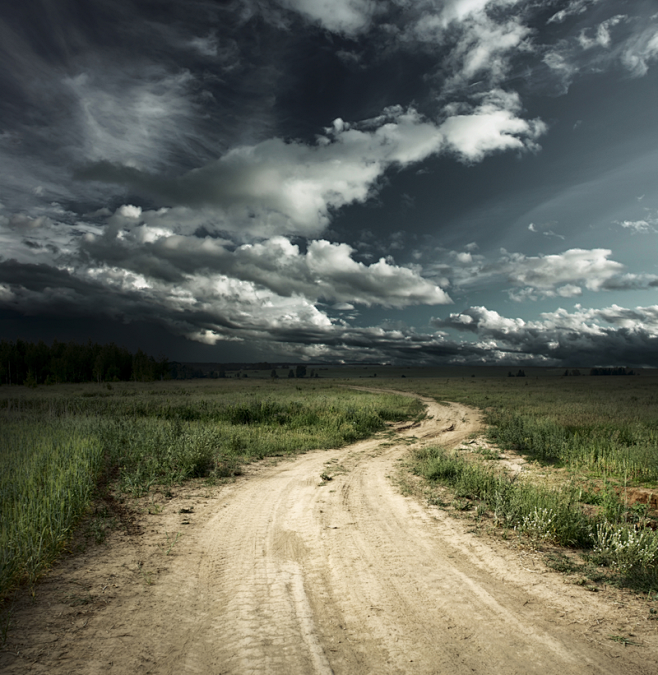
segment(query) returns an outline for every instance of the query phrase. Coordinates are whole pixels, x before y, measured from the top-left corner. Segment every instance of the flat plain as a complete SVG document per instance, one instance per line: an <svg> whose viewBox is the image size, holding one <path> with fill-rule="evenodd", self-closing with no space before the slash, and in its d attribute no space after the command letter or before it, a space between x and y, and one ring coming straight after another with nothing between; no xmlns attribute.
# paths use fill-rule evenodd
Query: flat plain
<svg viewBox="0 0 658 675"><path fill-rule="evenodd" d="M63 445L67 428L81 444L97 438L98 466L86 470L93 480L86 498L91 500L40 570L22 569L21 587L4 598L2 672L97 673L248 673L467 673L653 673L658 652L657 588L653 561L622 570L612 548L596 553L593 541L558 541L560 532L545 521L524 520L520 507L541 508L542 499L563 499L588 522L653 534L658 378L568 376L546 371L512 378L503 373L422 378L370 367L342 377L273 382L269 379L129 384L0 389L2 421L34 440L38 426ZM490 485L518 501L492 502L480 485ZM187 448L187 454L171 459L172 446ZM124 448L115 461L108 448ZM523 500L512 490L524 484ZM167 459L170 472L157 471Z"/></svg>

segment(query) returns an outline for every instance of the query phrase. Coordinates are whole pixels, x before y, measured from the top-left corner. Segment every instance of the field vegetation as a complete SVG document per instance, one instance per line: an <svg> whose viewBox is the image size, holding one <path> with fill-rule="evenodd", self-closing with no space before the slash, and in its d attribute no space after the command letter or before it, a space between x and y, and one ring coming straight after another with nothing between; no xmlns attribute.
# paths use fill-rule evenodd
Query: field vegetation
<svg viewBox="0 0 658 675"><path fill-rule="evenodd" d="M490 377L439 378L395 381L395 389L406 389L441 400L461 402L484 410L491 440L503 448L512 448L533 459L556 468L564 468L579 475L633 485L658 487L658 376L608 377L563 377L554 372L537 370L538 375L522 378Z"/></svg>
<svg viewBox="0 0 658 675"><path fill-rule="evenodd" d="M0 387L0 599L20 582L33 583L65 545L100 491L111 488L113 501L120 503L128 497L166 489L189 478L202 477L214 481L240 474L245 463L270 456L288 456L316 448L333 448L354 442L385 428L386 423L420 415L423 406L409 397L353 391L326 381L217 380L213 381L63 385L33 389L25 387ZM92 535L100 542L111 517L91 520ZM95 502L103 517L105 507Z"/></svg>
<svg viewBox="0 0 658 675"><path fill-rule="evenodd" d="M321 379L272 379L269 371L248 378L179 382L78 384L0 389L0 598L19 582L33 582L70 540L82 517L96 509L87 534L101 542L114 517L98 499L99 492L111 490L115 503L167 489L191 477L215 481L239 475L245 463L269 456L288 456L314 448L340 447L383 429L386 423L423 414L419 402L407 397L350 390L344 385L369 385L463 403L483 410L488 446L477 452L428 447L414 452L410 468L427 482L429 499L483 522L487 518L504 537L512 534L532 546L563 546L564 553L549 552L548 563L592 584L602 580L658 592L658 538L656 531L658 488L658 378L649 372L629 377L564 376L562 371L524 368L525 377L507 377L507 371L475 369L437 371L365 367L357 370L321 369ZM528 462L521 473L510 473L499 460L500 452L523 456Z"/></svg>

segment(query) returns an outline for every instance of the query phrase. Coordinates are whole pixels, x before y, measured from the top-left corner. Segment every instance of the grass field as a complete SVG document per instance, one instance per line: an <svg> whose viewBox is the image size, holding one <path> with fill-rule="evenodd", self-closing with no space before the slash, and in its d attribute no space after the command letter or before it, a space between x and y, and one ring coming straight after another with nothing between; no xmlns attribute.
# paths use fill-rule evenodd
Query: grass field
<svg viewBox="0 0 658 675"><path fill-rule="evenodd" d="M19 582L33 582L60 552L92 502L98 486L110 483L119 502L126 496L140 496L197 476L215 480L239 474L244 463L269 456L293 455L310 449L339 447L368 436L384 428L386 421L402 420L420 413L423 407L409 397L353 391L326 381L277 381L218 380L193 382L164 382L153 384L67 385L29 389L22 387L0 387L0 598ZM107 523L100 517L93 521L95 539L102 540Z"/></svg>

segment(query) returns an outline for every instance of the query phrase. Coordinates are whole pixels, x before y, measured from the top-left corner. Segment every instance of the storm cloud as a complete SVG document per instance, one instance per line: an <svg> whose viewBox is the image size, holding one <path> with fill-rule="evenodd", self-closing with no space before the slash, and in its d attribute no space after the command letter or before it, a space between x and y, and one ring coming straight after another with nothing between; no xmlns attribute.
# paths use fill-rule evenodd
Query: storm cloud
<svg viewBox="0 0 658 675"><path fill-rule="evenodd" d="M657 154L647 141L657 130L650 91L655 88L658 57L658 16L652 2L488 0L384 0L237 0L226 2L96 3L39 1L38 11L17 4L0 10L0 309L27 320L101 319L123 326L143 321L153 327L144 348L157 353L157 331L215 347L218 361L224 344L256 346L262 355L290 358L443 363L573 363L648 365L656 346L655 298L658 282L654 251L658 229L658 191L651 177Z"/></svg>

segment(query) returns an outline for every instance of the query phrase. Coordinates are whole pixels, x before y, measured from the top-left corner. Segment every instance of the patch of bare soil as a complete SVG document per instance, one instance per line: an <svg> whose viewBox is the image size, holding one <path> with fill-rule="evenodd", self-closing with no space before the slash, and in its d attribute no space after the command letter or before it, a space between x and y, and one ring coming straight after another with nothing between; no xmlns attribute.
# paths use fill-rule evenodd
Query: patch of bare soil
<svg viewBox="0 0 658 675"><path fill-rule="evenodd" d="M469 531L470 524L401 494L392 477L411 448L430 442L456 446L480 430L479 412L454 403L445 407L427 399L428 417L417 426L338 450L311 452L289 461L267 462L251 467L234 483L209 488L198 482L178 490L172 499L145 505L140 535L116 531L107 544L61 561L38 588L35 602L27 596L16 602L7 648L0 656L0 670L7 675L30 672L55 674L199 673L215 675L233 673L442 673L560 673L655 673L658 650L657 626L639 599L614 591L592 594L548 570L532 552L519 552ZM619 636L638 644L626 646L610 637Z"/></svg>

